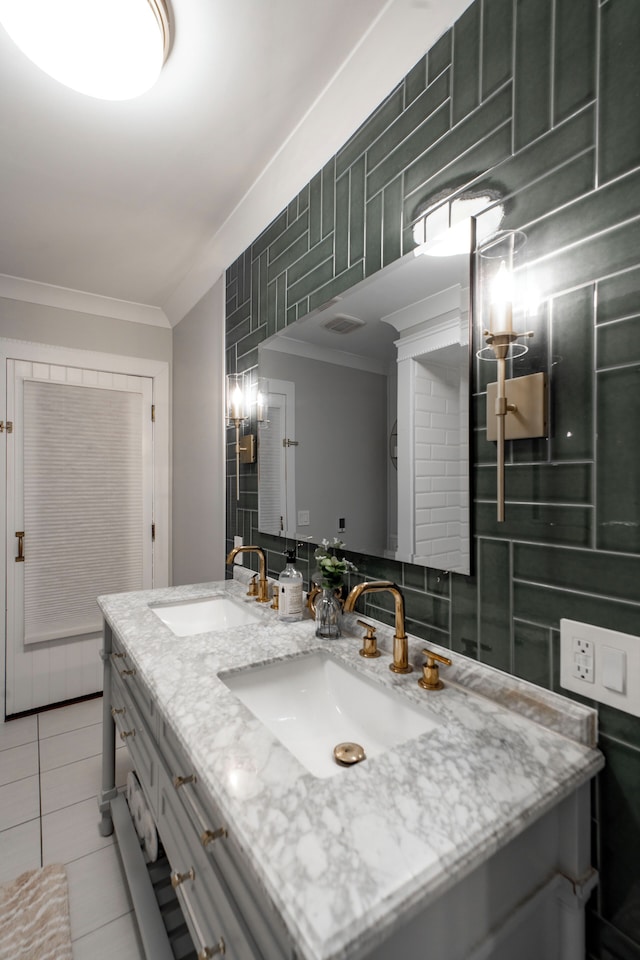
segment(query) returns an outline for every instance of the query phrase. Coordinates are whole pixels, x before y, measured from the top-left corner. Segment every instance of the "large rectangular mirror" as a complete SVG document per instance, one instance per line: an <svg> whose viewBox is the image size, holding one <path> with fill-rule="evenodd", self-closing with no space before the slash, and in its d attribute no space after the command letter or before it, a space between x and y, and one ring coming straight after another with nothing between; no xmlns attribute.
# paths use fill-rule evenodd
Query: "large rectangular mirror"
<svg viewBox="0 0 640 960"><path fill-rule="evenodd" d="M258 425L258 487L259 531L315 543L338 536L350 550L466 574L470 572L469 521L469 431L470 255L435 257L411 254L378 272L265 341L260 347L259 375L269 396L268 420Z"/></svg>

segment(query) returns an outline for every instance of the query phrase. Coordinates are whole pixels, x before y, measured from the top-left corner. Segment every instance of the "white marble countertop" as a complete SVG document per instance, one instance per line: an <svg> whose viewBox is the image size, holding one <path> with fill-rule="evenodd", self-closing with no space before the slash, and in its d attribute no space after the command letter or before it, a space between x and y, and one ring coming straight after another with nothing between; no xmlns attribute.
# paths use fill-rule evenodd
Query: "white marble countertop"
<svg viewBox="0 0 640 960"><path fill-rule="evenodd" d="M595 745L595 711L429 643L432 648L451 657L454 665L443 670L446 689L430 694L417 687L417 673L399 677L388 671L389 656L367 661L358 656L361 628L337 641L318 641L312 620L282 624L273 610L246 597L246 586L236 580L100 597L99 605L182 744L197 773L226 818L226 823L281 915L302 956L310 960L332 960L359 955L429 902L435 899L602 768L603 760ZM227 688L217 674L320 649L325 650L366 676L401 691L413 703L427 708L440 722L436 729L325 780L314 777ZM260 623L178 639L149 608L149 603L208 596L222 591L253 606ZM421 665L424 640L410 639L410 660ZM392 631L380 625L381 649L387 647ZM345 617L346 635L356 618Z"/></svg>

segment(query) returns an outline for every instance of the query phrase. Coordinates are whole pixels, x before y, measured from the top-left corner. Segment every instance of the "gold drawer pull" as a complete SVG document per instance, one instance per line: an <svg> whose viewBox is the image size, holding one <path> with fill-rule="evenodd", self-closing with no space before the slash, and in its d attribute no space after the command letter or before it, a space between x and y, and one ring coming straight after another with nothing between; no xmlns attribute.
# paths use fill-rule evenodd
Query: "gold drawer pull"
<svg viewBox="0 0 640 960"><path fill-rule="evenodd" d="M125 658L126 654L123 652L112 652L112 657L116 659Z"/></svg>
<svg viewBox="0 0 640 960"><path fill-rule="evenodd" d="M192 865L187 873L171 872L171 883L174 889L178 887L187 880L195 881L195 871Z"/></svg>
<svg viewBox="0 0 640 960"><path fill-rule="evenodd" d="M136 674L136 670L134 669L128 669L120 671L119 672L120 676L122 677L135 676Z"/></svg>
<svg viewBox="0 0 640 960"><path fill-rule="evenodd" d="M135 729L133 729L128 731L124 731L120 733L120 738L123 742L124 741L129 737L135 737Z"/></svg>
<svg viewBox="0 0 640 960"><path fill-rule="evenodd" d="M197 779L195 773L187 776L181 776L179 775L174 777L173 782L175 789L179 789L183 785L191 783L195 783Z"/></svg>
<svg viewBox="0 0 640 960"><path fill-rule="evenodd" d="M197 954L197 960L206 960L220 954L225 954L226 950L226 946L223 938L221 937L217 945L213 947L204 946Z"/></svg>
<svg viewBox="0 0 640 960"><path fill-rule="evenodd" d="M209 844L219 839L228 837L226 828L222 827L215 830L205 830L200 836L201 843L205 847Z"/></svg>
<svg viewBox="0 0 640 960"><path fill-rule="evenodd" d="M117 708L113 707L111 710L111 714L114 719L116 715L124 715L126 712L126 708L122 707L123 708Z"/></svg>

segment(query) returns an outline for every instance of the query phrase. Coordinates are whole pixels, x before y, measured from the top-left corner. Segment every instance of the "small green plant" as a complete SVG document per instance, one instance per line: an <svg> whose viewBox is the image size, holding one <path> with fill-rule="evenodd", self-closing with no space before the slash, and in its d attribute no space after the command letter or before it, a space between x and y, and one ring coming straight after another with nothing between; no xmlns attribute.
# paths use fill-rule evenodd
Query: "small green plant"
<svg viewBox="0 0 640 960"><path fill-rule="evenodd" d="M316 549L314 556L318 564L322 587L332 589L336 589L342 586L346 573L357 572L357 567L343 556L338 558L336 552L345 547L345 543L334 537L332 542L326 539L322 540L321 545Z"/></svg>

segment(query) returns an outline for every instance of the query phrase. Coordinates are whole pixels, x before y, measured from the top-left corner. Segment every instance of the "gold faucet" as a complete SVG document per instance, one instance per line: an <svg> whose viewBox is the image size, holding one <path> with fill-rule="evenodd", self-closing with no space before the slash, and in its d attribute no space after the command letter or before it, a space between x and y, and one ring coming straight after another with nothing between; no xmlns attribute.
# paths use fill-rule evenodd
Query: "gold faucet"
<svg viewBox="0 0 640 960"><path fill-rule="evenodd" d="M392 672L404 674L412 672L413 668L408 661L408 640L405 632L404 611L404 601L399 587L392 582L383 580L360 583L351 590L345 602L344 607L345 612L353 612L356 603L362 594L369 592L381 592L388 591L393 595L395 603L395 629L393 651L393 660L389 668Z"/></svg>
<svg viewBox="0 0 640 960"><path fill-rule="evenodd" d="M226 564L231 564L237 555L244 552L255 553L258 555L259 565L258 588L258 593L256 597L257 602L265 603L269 602L268 587L268 583L266 575L266 562L264 553L262 549L256 546L239 546L232 549L227 556L226 560Z"/></svg>

